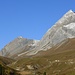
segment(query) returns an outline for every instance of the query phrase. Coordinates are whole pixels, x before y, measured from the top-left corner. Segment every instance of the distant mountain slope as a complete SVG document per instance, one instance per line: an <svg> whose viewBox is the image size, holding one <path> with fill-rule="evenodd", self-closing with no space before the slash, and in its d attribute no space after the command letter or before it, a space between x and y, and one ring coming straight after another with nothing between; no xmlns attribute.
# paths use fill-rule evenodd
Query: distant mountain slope
<svg viewBox="0 0 75 75"><path fill-rule="evenodd" d="M34 40L22 38L21 36L17 38L8 44L1 50L0 54L3 56L13 58L13 57L16 58L20 52L21 53L22 53L29 50L32 50L36 45L39 41L38 40Z"/></svg>

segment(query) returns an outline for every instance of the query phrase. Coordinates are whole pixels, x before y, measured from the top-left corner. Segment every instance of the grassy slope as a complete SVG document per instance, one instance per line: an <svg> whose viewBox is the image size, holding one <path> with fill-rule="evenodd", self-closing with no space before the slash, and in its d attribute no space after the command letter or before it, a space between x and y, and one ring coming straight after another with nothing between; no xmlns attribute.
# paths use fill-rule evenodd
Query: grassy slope
<svg viewBox="0 0 75 75"><path fill-rule="evenodd" d="M0 56L0 61L3 63L7 65L15 61L15 60L5 57Z"/></svg>
<svg viewBox="0 0 75 75"><path fill-rule="evenodd" d="M47 51L43 52L41 52L35 56L30 58L24 58L19 60L13 65L11 66L14 68L16 68L18 66L25 68L25 70L27 70L26 65L31 65L35 67L36 65L37 67L37 69L32 70L35 72L45 73L44 72L48 73L46 74L49 75L75 75L75 39L68 39L67 41L61 44L61 43L57 45L51 49Z"/></svg>
<svg viewBox="0 0 75 75"><path fill-rule="evenodd" d="M11 73L12 71L13 75L18 75L17 71L7 66L7 65L12 63L13 62L15 61L13 60L5 57L1 57L0 55L0 75L10 75L10 71Z"/></svg>

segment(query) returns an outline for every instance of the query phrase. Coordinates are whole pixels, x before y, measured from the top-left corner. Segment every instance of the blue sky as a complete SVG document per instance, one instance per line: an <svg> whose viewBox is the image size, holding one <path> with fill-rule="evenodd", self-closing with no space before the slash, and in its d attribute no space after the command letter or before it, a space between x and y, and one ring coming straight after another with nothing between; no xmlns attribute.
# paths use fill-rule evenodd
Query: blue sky
<svg viewBox="0 0 75 75"><path fill-rule="evenodd" d="M42 38L42 37L51 26L65 14L68 10L73 9L71 10L75 11L75 0L0 0L0 49L2 48L11 41L18 37L19 36L24 36L22 37L32 39L36 39L38 40Z"/></svg>

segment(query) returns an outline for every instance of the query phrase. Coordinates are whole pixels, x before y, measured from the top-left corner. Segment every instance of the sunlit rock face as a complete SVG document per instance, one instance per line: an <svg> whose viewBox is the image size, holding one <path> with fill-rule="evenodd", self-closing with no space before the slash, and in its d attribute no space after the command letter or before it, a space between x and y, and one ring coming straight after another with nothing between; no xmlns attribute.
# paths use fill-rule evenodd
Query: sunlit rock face
<svg viewBox="0 0 75 75"><path fill-rule="evenodd" d="M26 39L21 36L17 38L8 44L1 50L0 55L8 57L17 57L18 55L19 54L24 53L26 51L31 50L36 46L37 42L38 42L40 41L30 39Z"/></svg>
<svg viewBox="0 0 75 75"><path fill-rule="evenodd" d="M34 55L38 52L42 50L44 51L49 49L53 47L57 44L63 41L63 40L67 40L69 38L75 38L75 13L71 10L69 10L64 16L55 23L56 24L52 26L46 33L42 38L40 41L36 40L24 39L26 38L21 37L21 36L16 39L7 45L1 50L0 55L7 56L7 57L18 56L19 57L24 55L31 56L29 55Z"/></svg>
<svg viewBox="0 0 75 75"><path fill-rule="evenodd" d="M35 54L39 51L41 50L45 50L49 49L62 41L68 38L74 38L75 36L75 13L71 10L69 10L64 16L55 23L56 24L52 26L46 33L37 45L37 47L33 50L31 50L33 51L27 54L27 55L31 55Z"/></svg>
<svg viewBox="0 0 75 75"><path fill-rule="evenodd" d="M74 30L75 26L75 13L74 12L70 10L71 11L69 11L57 22L55 24L52 28L49 29L42 39L40 43L42 45L41 48L42 49L46 49L51 47L62 41L67 38L71 38L75 37L75 33L74 35L75 31L75 28Z"/></svg>

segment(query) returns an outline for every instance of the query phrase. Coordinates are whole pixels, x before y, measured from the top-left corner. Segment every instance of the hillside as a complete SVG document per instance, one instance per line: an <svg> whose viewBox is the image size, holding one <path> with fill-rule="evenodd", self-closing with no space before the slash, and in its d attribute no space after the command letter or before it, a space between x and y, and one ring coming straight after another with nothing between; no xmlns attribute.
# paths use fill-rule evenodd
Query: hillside
<svg viewBox="0 0 75 75"><path fill-rule="evenodd" d="M66 42L62 41L65 43L62 43L62 42L51 49L48 50L44 52L43 51L39 52L36 56L24 58L18 60L14 65L12 63L10 66L15 69L23 70L24 71L28 71L32 73L29 75L33 74L31 75L35 75L36 72L37 75L41 74L39 75L43 75L45 71L47 74L48 75L74 75L75 73L75 38L73 39L68 39Z"/></svg>
<svg viewBox="0 0 75 75"><path fill-rule="evenodd" d="M16 71L16 70L9 67L8 68L8 64L12 64L11 63L15 61L13 60L5 57L1 57L0 55L0 75L21 75L17 72L19 71Z"/></svg>
<svg viewBox="0 0 75 75"><path fill-rule="evenodd" d="M55 54L61 53L69 51L74 51L75 49L75 38L69 39L71 38L67 39L56 45L50 49L46 51L41 51L34 56L40 56L38 57L43 56L47 56L45 55L49 56Z"/></svg>

